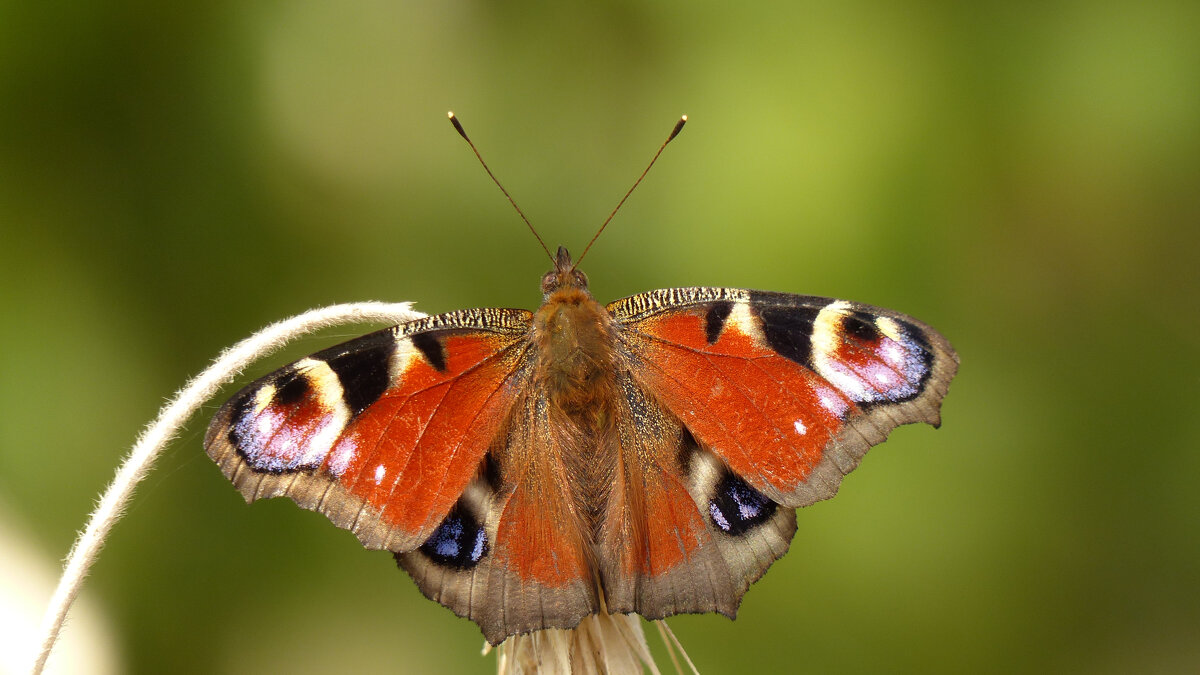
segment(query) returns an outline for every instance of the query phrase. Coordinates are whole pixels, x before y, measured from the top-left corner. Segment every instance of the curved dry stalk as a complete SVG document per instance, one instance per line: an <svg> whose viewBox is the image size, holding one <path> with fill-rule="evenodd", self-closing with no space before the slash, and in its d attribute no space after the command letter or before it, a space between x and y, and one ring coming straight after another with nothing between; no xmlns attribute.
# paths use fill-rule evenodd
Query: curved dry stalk
<svg viewBox="0 0 1200 675"><path fill-rule="evenodd" d="M667 624L665 620L659 620L655 622L672 661L678 674L683 672L676 654L676 648L686 662L692 675L699 675L699 672L687 653L682 644Z"/></svg>
<svg viewBox="0 0 1200 675"><path fill-rule="evenodd" d="M40 674L61 631L66 615L111 529L120 517L136 486L146 475L163 449L176 435L184 423L223 386L234 379L244 368L299 336L328 327L353 323L398 323L425 316L411 309L411 303L362 302L338 305L316 309L272 324L223 352L210 366L190 381L161 409L157 418L142 431L129 454L119 467L113 480L105 490L68 554L64 570L43 618L39 648L31 669L34 675Z"/></svg>

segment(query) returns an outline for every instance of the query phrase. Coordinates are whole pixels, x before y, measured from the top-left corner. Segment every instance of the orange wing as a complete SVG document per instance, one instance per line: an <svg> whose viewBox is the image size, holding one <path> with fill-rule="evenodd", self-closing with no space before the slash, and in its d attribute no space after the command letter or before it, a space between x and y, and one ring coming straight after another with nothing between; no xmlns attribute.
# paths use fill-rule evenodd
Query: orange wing
<svg viewBox="0 0 1200 675"><path fill-rule="evenodd" d="M568 439L560 434L565 427L552 421L545 388L532 386L518 398L505 430L492 446L484 475L470 486L455 510L467 515L461 526L451 518L422 549L395 555L400 565L410 573L427 596L477 623L488 641L496 645L509 635L547 628L570 628L600 609L594 579L590 539L578 503L570 497L571 485L578 477L568 466ZM449 558L430 554L444 542L451 553L470 549L459 542L477 531L491 547L480 556Z"/></svg>
<svg viewBox="0 0 1200 675"><path fill-rule="evenodd" d="M718 611L733 617L746 589L786 552L796 527L794 508L833 496L843 475L855 468L866 450L899 424L916 421L938 423L938 408L958 361L946 340L920 322L887 310L821 298L714 288L660 290L618 301L607 308L621 326L619 337L626 366L624 403L618 415L621 461L602 527L602 576L611 610L636 611L652 619L682 612Z"/></svg>
<svg viewBox="0 0 1200 675"><path fill-rule="evenodd" d="M516 310L469 310L418 320L359 338L310 356L248 385L221 408L210 426L205 442L208 453L248 501L285 495L304 508L323 513L336 525L353 531L367 548L390 550L428 597L475 621L493 644L512 634L547 627L569 627L598 609L586 538L566 491L561 438L552 436L544 393L531 385L530 312Z"/></svg>
<svg viewBox="0 0 1200 675"><path fill-rule="evenodd" d="M781 505L797 508L834 495L843 475L854 469L869 447L882 441L890 430L901 424L920 421L939 425L939 406L957 367L957 357L944 337L915 319L889 310L825 298L718 288L659 290L613 303L609 309L623 326L622 341L631 358L633 376L680 420L702 446L711 450L740 478Z"/></svg>
<svg viewBox="0 0 1200 675"><path fill-rule="evenodd" d="M733 617L745 591L788 546L796 527L794 511L763 501L754 513L745 512L744 522L755 525L753 536L733 537L713 528L708 506L710 494L720 489L725 472L710 451L700 447L678 418L661 404L627 372L620 380L621 395L616 414L618 460L600 529L600 573L610 612L636 612L653 620L675 614L717 611Z"/></svg>
<svg viewBox="0 0 1200 675"><path fill-rule="evenodd" d="M352 530L368 549L412 550L426 541L450 511L478 470L524 383L525 337L531 315L517 310L472 310L422 319L367 335L312 355L248 385L221 408L208 429L205 449L248 500L285 495L303 507L326 514L335 525Z"/></svg>

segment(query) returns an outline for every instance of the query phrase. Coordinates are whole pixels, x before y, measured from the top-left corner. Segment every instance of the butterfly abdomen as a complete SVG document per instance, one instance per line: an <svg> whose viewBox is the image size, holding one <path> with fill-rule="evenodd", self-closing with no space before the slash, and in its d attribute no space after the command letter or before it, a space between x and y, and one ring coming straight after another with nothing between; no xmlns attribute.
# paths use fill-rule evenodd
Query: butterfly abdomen
<svg viewBox="0 0 1200 675"><path fill-rule="evenodd" d="M614 403L617 391L614 345L615 324L608 313L582 288L573 286L554 291L535 315L531 335L539 355L534 379L545 393L549 407L547 421L558 441L565 470L573 478L564 488L570 493L581 530L590 540L599 524L601 510L611 484L615 463Z"/></svg>

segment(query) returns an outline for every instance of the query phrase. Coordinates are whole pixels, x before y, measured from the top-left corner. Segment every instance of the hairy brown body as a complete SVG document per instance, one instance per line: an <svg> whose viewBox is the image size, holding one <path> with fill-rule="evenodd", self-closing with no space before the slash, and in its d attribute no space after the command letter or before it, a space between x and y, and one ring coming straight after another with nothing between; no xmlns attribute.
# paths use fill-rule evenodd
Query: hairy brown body
<svg viewBox="0 0 1200 675"><path fill-rule="evenodd" d="M562 474L551 470L535 477L545 488L569 493L580 532L586 539L579 542L585 557L594 561L595 553L592 549L600 538L598 530L617 464L617 447L615 429L619 358L614 349L617 327L611 316L588 292L586 276L574 269L566 250L561 250L554 269L542 280L546 299L533 318L531 336L539 356L534 369L534 389L545 392L551 430L561 454ZM557 485L559 475L566 480Z"/></svg>
<svg viewBox="0 0 1200 675"><path fill-rule="evenodd" d="M831 496L867 450L900 423L939 421L938 407L958 362L951 346L930 327L891 310L831 299L724 288L687 288L652 291L601 306L590 296L586 277L560 248L554 268L542 278L543 305L535 312L511 309L463 310L416 320L326 349L250 384L223 406L205 436L208 452L248 500L284 495L351 531L368 547L390 550L427 596L477 623L491 643L531 630L574 627L588 614L636 612L651 619L684 612L718 611L732 617L747 587L786 551L796 528L794 509Z"/></svg>
<svg viewBox="0 0 1200 675"><path fill-rule="evenodd" d="M535 314L533 324L533 340L538 348L539 356L534 377L538 384L546 387L552 403L582 426L598 432L605 423L604 409L611 405L616 369L616 356L613 349L615 328L612 318L591 296L586 289L570 286L554 292Z"/></svg>

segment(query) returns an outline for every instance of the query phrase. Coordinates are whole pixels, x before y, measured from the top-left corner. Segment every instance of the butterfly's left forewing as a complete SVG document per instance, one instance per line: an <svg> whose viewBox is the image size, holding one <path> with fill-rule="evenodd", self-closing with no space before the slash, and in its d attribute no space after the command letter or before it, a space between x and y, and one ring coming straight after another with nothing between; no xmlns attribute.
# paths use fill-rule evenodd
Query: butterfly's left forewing
<svg viewBox="0 0 1200 675"><path fill-rule="evenodd" d="M248 501L277 496L288 496L304 508L320 511L339 527L353 530L367 548L409 550L422 544L444 519L474 476L527 378L525 355L529 312L514 310L471 310L421 319L373 333L312 355L248 385L221 408L209 428L205 448Z"/></svg>

